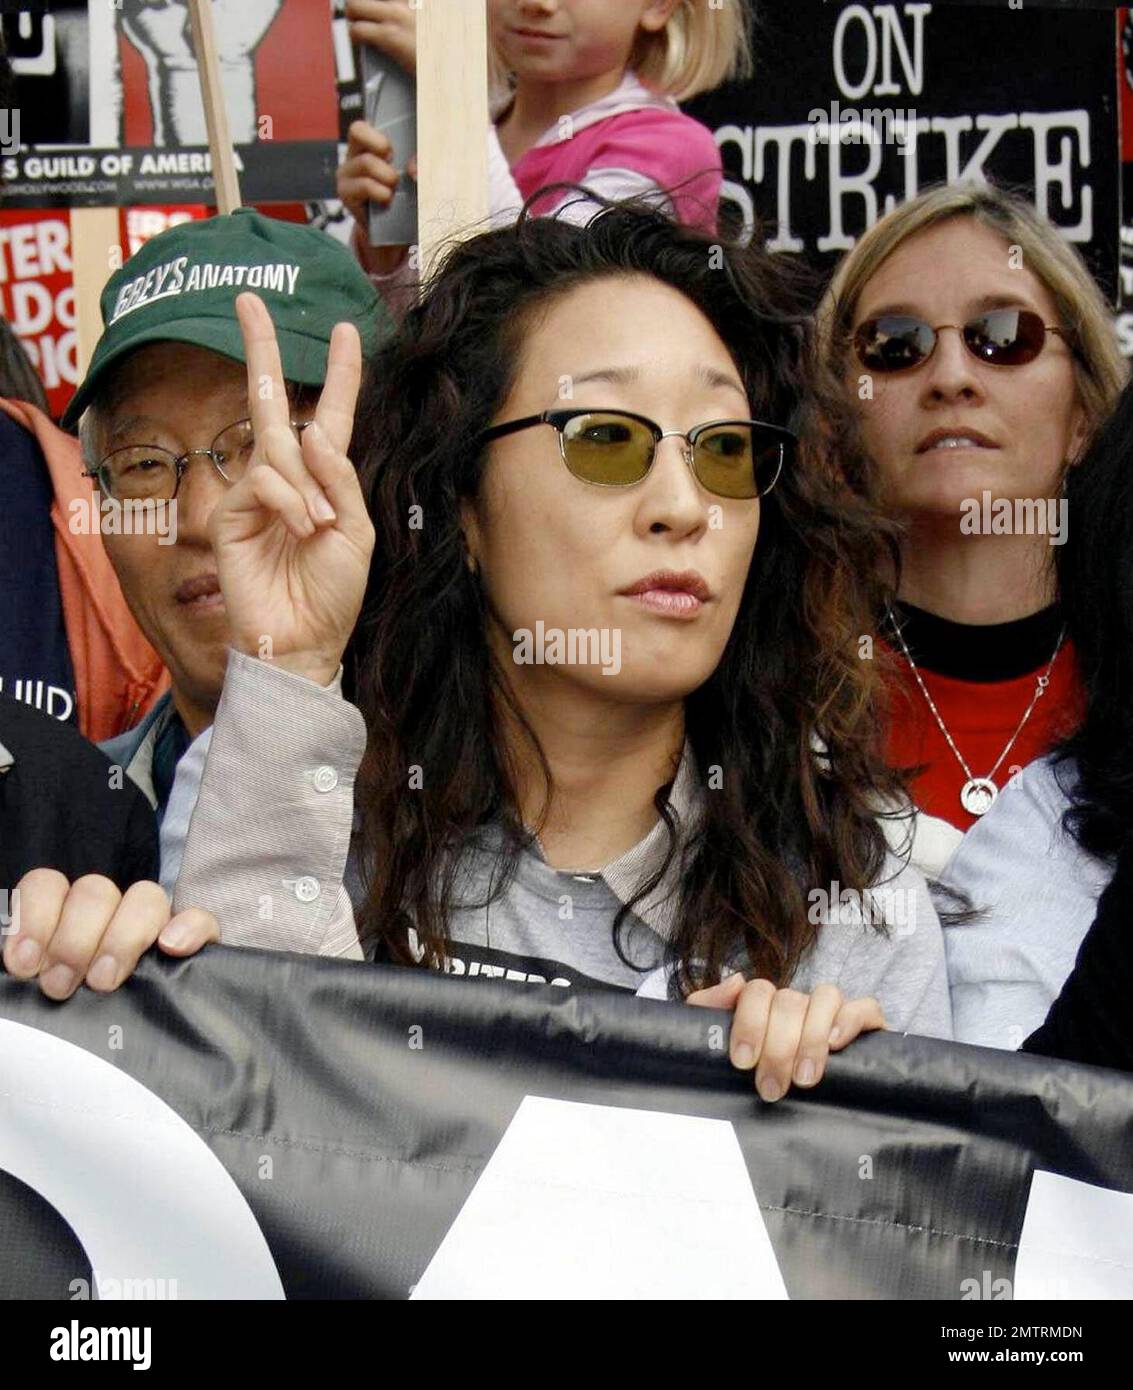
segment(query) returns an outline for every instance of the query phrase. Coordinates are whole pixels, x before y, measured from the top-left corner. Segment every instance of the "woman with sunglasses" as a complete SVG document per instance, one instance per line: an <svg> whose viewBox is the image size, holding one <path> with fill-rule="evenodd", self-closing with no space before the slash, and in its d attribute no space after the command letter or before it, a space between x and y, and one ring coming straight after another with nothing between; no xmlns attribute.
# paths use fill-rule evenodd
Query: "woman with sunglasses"
<svg viewBox="0 0 1133 1390"><path fill-rule="evenodd" d="M892 766L912 770L917 815L912 859L942 888L945 902L976 911L945 934L957 1038L984 1045L1016 1048L1040 1021L1071 966L1078 938L1072 927L1091 884L1039 862L1031 893L1023 893L1017 872L1024 861L999 837L1027 795L1048 804L1037 761L1078 725L1084 700L1073 635L1056 596L1055 559L1071 524L1063 483L1110 409L1126 375L1104 301L1082 261L1057 231L1023 200L993 188L943 187L924 194L877 223L842 262L822 307L821 330L825 356L856 414L856 434L845 454L845 473L855 489L877 500L903 528L893 571L898 598L881 616L889 699L888 750Z"/></svg>
<svg viewBox="0 0 1133 1390"><path fill-rule="evenodd" d="M810 376L809 329L782 265L758 250L725 250L652 210L612 206L585 229L531 217L456 247L370 375L359 429L362 487L346 457L357 381L335 357L316 419L299 441L286 429L282 394L255 392L260 460L225 496L210 524L234 647L175 897L216 911L226 942L423 964L458 974L685 998L737 1009L730 1052L768 1101L820 1079L828 1052L881 1025L948 1037L951 1023L940 930L922 878L889 854L875 809L898 793L876 741L872 668L857 659L881 546L875 518L790 431ZM254 295L239 300L252 381L279 379L272 321ZM355 655L360 711L341 697L336 674L360 609Z"/></svg>
<svg viewBox="0 0 1133 1390"><path fill-rule="evenodd" d="M879 503L903 528L894 576L898 600L880 615L890 702L887 755L894 766L914 770L913 791L919 809L913 858L931 877L940 873L969 830L989 811L1009 778L1073 728L1080 713L1081 686L1054 592L1054 551L1067 537L1063 479L1112 405L1126 375L1105 302L1084 264L1058 231L1022 199L992 187L950 186L930 190L877 222L843 259L819 314L824 355L856 414L856 437L844 450L844 471L853 486Z"/></svg>

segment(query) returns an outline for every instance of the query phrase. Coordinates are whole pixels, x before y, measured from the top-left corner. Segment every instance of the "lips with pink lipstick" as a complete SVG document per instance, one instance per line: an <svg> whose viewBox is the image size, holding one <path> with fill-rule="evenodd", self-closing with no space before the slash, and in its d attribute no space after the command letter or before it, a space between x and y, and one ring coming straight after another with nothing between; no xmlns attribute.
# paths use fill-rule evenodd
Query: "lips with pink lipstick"
<svg viewBox="0 0 1133 1390"><path fill-rule="evenodd" d="M996 449L1000 447L991 438L979 431L966 426L956 425L939 427L928 434L920 441L916 450L917 454L932 452L948 453L978 449Z"/></svg>
<svg viewBox="0 0 1133 1390"><path fill-rule="evenodd" d="M176 591L174 596L177 603L191 613L208 614L223 609L224 601L217 574L211 573L194 577L182 583Z"/></svg>
<svg viewBox="0 0 1133 1390"><path fill-rule="evenodd" d="M665 616L682 619L694 618L713 596L707 583L699 573L691 570L680 572L665 570L651 573L619 592L650 611Z"/></svg>

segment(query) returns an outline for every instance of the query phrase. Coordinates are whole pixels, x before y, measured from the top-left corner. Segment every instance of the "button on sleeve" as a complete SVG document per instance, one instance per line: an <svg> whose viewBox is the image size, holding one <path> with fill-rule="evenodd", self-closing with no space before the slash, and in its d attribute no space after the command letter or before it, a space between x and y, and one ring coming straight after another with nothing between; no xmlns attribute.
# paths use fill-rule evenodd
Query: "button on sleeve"
<svg viewBox="0 0 1133 1390"><path fill-rule="evenodd" d="M301 902L308 903L317 900L321 892L321 885L316 877L305 875L294 882L294 892L297 899Z"/></svg>

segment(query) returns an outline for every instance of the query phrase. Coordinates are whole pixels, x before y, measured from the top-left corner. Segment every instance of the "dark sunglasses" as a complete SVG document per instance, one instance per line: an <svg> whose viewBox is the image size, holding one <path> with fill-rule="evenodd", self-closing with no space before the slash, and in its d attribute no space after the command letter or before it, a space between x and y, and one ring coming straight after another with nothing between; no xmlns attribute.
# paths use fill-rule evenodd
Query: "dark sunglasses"
<svg viewBox="0 0 1133 1390"><path fill-rule="evenodd" d="M862 364L877 373L894 373L918 367L931 356L937 344L939 333L946 328L956 328L970 353L985 364L1008 367L1023 365L1034 360L1043 349L1048 332L1067 338L1061 327L1045 324L1038 314L1027 309L1006 308L993 310L975 317L962 326L945 324L934 327L913 315L886 314L862 323L853 335L854 348Z"/></svg>
<svg viewBox="0 0 1133 1390"><path fill-rule="evenodd" d="M660 440L673 436L685 441L685 461L706 491L728 498L751 499L767 495L777 480L786 459L798 441L788 429L753 420L723 420L699 425L687 433L662 430L654 421L627 411L572 409L548 411L490 427L479 436L478 445L537 425L549 425L558 431L561 457L572 475L596 486L623 487L638 483L648 475Z"/></svg>

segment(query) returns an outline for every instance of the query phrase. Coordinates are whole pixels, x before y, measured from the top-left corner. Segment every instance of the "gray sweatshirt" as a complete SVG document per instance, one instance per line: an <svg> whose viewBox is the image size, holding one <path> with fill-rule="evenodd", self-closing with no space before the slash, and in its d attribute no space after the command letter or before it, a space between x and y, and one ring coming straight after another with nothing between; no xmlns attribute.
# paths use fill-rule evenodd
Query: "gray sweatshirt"
<svg viewBox="0 0 1133 1390"><path fill-rule="evenodd" d="M350 855L355 777L367 740L362 714L342 697L338 681L327 689L247 655L232 652L175 890L175 909L201 905L217 915L225 943L361 959L352 900L360 892ZM497 855L496 833L489 827L470 842L462 862L458 902L449 924L452 973L554 984L629 988L646 997L667 997L669 974L662 960L679 902L681 847L695 823L703 795L688 749L669 793L678 829L678 851L655 889L629 912L616 947L611 929L614 915L665 860L669 833L661 820L636 846L586 875L555 870L533 848L521 854L515 876L498 897L485 901ZM811 920L821 924L816 943L790 984L807 992L820 983L837 984L847 996L873 995L880 1001L890 1028L949 1038L952 1026L941 929L922 876L890 855L874 895L862 903L835 885L811 895Z"/></svg>
<svg viewBox="0 0 1133 1390"><path fill-rule="evenodd" d="M945 938L957 1040L976 1045L1016 1050L1040 1026L1074 966L1079 947L1096 914L1098 898L1112 876L1112 866L1089 855L1063 827L1062 817L1069 808L1076 772L1071 762L1057 766L1049 756L1028 764L1006 784L991 810L969 829L942 874L942 886L964 896L975 911L974 921L946 928Z"/></svg>

